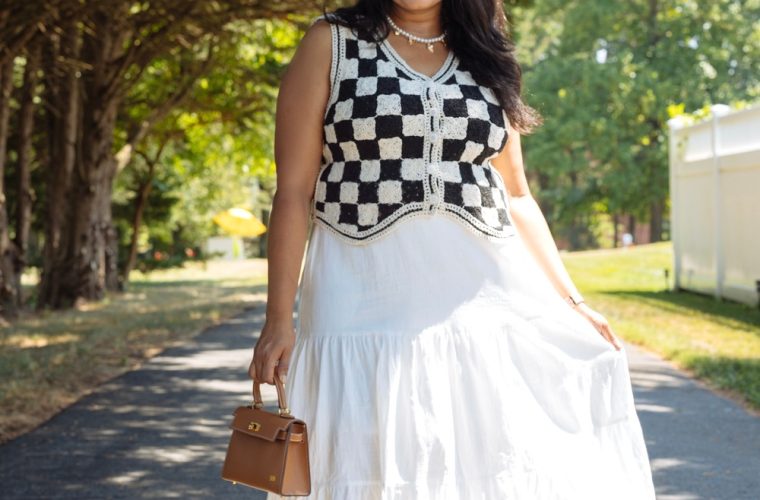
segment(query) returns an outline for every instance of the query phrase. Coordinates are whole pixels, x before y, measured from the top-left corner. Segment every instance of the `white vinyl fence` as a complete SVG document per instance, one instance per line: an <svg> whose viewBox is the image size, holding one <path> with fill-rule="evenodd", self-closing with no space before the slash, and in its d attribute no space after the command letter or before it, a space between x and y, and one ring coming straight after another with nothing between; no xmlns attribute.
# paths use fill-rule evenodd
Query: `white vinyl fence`
<svg viewBox="0 0 760 500"><path fill-rule="evenodd" d="M760 277L760 105L733 112L726 105L713 105L711 119L687 126L677 118L670 120L670 168L671 230L674 253L674 287L711 294L718 298L723 297L753 305L758 305L758 281Z"/></svg>

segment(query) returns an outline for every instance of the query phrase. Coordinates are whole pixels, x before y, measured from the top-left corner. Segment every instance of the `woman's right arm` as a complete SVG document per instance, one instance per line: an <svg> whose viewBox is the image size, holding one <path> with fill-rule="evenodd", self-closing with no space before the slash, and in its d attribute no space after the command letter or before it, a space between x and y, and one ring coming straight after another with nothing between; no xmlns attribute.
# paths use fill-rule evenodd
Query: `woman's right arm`
<svg viewBox="0 0 760 500"><path fill-rule="evenodd" d="M277 102L275 140L276 186L270 217L267 252L268 258L268 274L266 318L261 334L255 346L249 374L253 379L263 383L274 384L275 365L278 375L283 381L289 367L290 357L295 341L293 310L306 243L311 202L321 159L323 143L323 118L330 88L331 43L331 27L323 19L310 26L301 42L281 82Z"/></svg>

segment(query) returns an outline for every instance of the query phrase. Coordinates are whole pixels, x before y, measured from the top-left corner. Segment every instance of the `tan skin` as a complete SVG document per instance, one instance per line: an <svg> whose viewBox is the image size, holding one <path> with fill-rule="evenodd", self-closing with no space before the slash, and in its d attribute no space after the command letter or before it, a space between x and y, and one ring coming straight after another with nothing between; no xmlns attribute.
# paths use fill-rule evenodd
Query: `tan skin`
<svg viewBox="0 0 760 500"><path fill-rule="evenodd" d="M275 373L284 383L295 341L293 310L306 245L311 202L321 161L324 113L329 94L329 75L331 60L331 34L329 25L324 21L318 21L307 31L281 83L276 112L275 157L277 168L277 184L270 216L268 247L268 297L265 323L254 350L248 374L258 382L273 384ZM531 194L524 171L520 135L516 129L509 129L509 137L505 147L492 163L502 176L508 191L512 219L522 239L557 291L564 297L577 291L561 259L555 242L539 206ZM395 0L392 16L397 25L405 30L422 37L432 37L441 33L440 14L440 0ZM405 38L391 34L389 41L410 67L421 73L433 75L445 61L449 50L442 44L437 44L432 55L423 44L409 44ZM574 308L593 325L598 332L619 351L620 345L607 320L584 302Z"/></svg>

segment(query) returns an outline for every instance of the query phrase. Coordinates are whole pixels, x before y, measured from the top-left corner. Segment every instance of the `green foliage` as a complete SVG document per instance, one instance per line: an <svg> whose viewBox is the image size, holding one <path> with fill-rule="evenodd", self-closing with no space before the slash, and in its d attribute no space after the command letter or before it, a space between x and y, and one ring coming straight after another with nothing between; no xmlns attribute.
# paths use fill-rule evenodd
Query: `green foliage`
<svg viewBox="0 0 760 500"><path fill-rule="evenodd" d="M564 234L592 211L613 214L628 213L646 221L653 205L663 205L667 198L667 121L675 109L696 109L714 103L759 99L760 87L760 24L751 22L760 15L760 4L755 0L686 1L680 0L637 0L630 2L537 0L534 9L519 11L516 39L525 74L526 100L545 116L545 126L524 140L527 170L536 176L536 192L556 233Z"/></svg>
<svg viewBox="0 0 760 500"><path fill-rule="evenodd" d="M139 148L152 158L163 143L167 143L157 167L140 237L140 251L159 250L173 256L181 262L186 248L196 248L217 230L212 221L214 213L235 206L247 206L255 211L268 207L272 193L255 196L254 186L272 187L275 173L273 146L275 104L279 80L301 36L301 31L291 22L279 20L256 20L232 23L221 38L210 42L212 53L208 68L192 87L183 101L160 122ZM155 107L177 90L183 69L188 63L168 57L154 61L130 96L121 136L126 138L130 124L136 124L147 118ZM114 196L115 216L120 231L123 257L130 238L135 191L147 169L143 158L136 155L118 177ZM206 58L206 51L198 49L195 57Z"/></svg>

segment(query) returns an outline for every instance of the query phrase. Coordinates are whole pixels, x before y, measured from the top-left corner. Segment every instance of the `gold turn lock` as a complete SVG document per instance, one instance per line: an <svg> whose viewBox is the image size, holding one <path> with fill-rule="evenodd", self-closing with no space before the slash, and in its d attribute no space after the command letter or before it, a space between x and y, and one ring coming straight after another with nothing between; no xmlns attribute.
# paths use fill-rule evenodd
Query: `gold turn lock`
<svg viewBox="0 0 760 500"><path fill-rule="evenodd" d="M251 421L248 426L248 430L250 430L256 432L260 430L261 429L261 425L259 422Z"/></svg>
<svg viewBox="0 0 760 500"><path fill-rule="evenodd" d="M275 482L276 480L276 476L274 475L270 475L269 477L269 481L271 482Z"/></svg>

